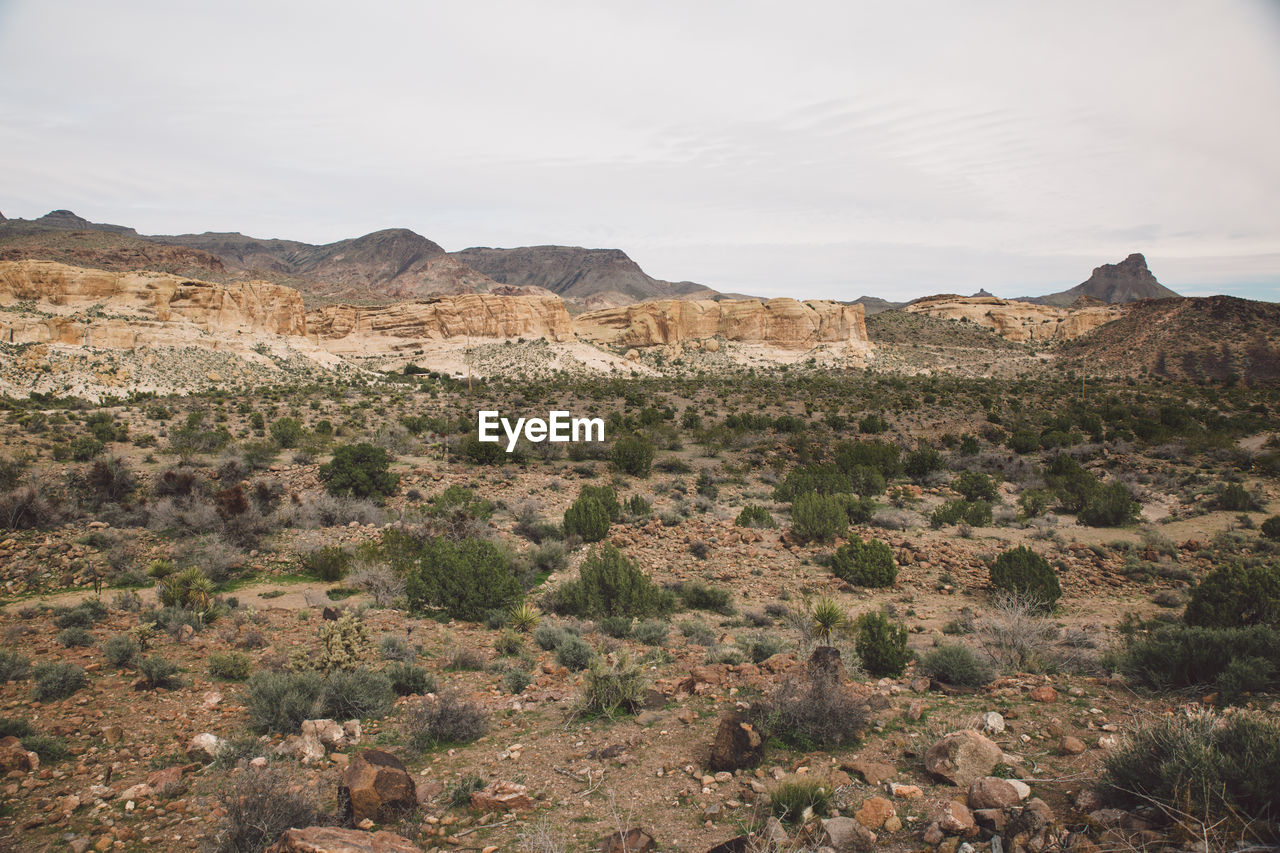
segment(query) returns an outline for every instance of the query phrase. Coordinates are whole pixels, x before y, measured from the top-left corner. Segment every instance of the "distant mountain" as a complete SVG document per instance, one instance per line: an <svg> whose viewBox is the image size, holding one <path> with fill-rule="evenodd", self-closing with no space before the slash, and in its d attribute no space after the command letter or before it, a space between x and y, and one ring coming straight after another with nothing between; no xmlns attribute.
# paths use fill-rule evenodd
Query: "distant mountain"
<svg viewBox="0 0 1280 853"><path fill-rule="evenodd" d="M503 284L544 288L588 308L616 307L642 301L669 298L712 298L720 294L704 286L689 282L673 283L652 278L622 251L615 249L600 249L548 245L505 249L476 247L456 252L452 256L468 266Z"/></svg>
<svg viewBox="0 0 1280 853"><path fill-rule="evenodd" d="M1038 297L1023 297L1019 301L1062 307L1069 307L1082 297L1086 297L1110 304L1131 302L1146 299L1158 299L1178 297L1177 293L1159 283L1148 268L1144 255L1135 252L1118 264L1108 264L1095 268L1089 279L1077 286L1065 291Z"/></svg>
<svg viewBox="0 0 1280 853"><path fill-rule="evenodd" d="M869 317L888 311L896 310L901 308L908 304L908 302L893 302L878 297L862 296L855 300L852 304L859 304L864 306L865 313Z"/></svg>

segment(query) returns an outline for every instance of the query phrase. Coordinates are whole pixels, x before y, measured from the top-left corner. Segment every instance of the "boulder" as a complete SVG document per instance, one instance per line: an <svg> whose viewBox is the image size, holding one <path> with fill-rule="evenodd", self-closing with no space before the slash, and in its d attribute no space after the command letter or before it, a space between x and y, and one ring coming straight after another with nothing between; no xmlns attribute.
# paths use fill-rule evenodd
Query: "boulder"
<svg viewBox="0 0 1280 853"><path fill-rule="evenodd" d="M207 763L214 760L224 745L224 741L211 733L201 733L193 737L187 746L186 753L187 757L193 761Z"/></svg>
<svg viewBox="0 0 1280 853"><path fill-rule="evenodd" d="M974 730L963 730L948 734L931 746L925 754L924 762L926 770L956 785L967 786L975 779L989 775L1002 758L1002 749L991 740Z"/></svg>
<svg viewBox="0 0 1280 853"><path fill-rule="evenodd" d="M969 835L975 830L975 822L972 813L964 804L958 801L950 801L943 808L938 819L938 825L941 831L949 835Z"/></svg>
<svg viewBox="0 0 1280 853"><path fill-rule="evenodd" d="M1034 701L1042 703L1049 703L1057 701L1058 697L1057 691L1052 687L1048 685L1041 685L1031 690L1029 694L1030 698Z"/></svg>
<svg viewBox="0 0 1280 853"><path fill-rule="evenodd" d="M999 734L1004 732L1006 727L1005 720L1002 714L994 712L987 712L982 715L982 728L984 732L995 734Z"/></svg>
<svg viewBox="0 0 1280 853"><path fill-rule="evenodd" d="M995 777L980 777L971 783L968 792L967 802L970 809L1000 809L1017 803L1020 799L1017 789L1006 780Z"/></svg>
<svg viewBox="0 0 1280 853"><path fill-rule="evenodd" d="M852 853L859 851L872 849L876 841L876 834L852 818L838 817L821 820L820 845L830 847L839 853Z"/></svg>
<svg viewBox="0 0 1280 853"><path fill-rule="evenodd" d="M501 813L530 810L535 804L524 785L507 781L496 781L479 791L473 792L471 796L472 807L482 812L497 812Z"/></svg>
<svg viewBox="0 0 1280 853"><path fill-rule="evenodd" d="M744 768L754 768L760 764L764 756L764 748L762 738L752 725L743 721L737 713L730 713L721 717L711 748L708 765L712 771L729 772Z"/></svg>
<svg viewBox="0 0 1280 853"><path fill-rule="evenodd" d="M845 669L842 662L840 649L829 646L817 646L809 657L806 666L809 678L816 682L836 684L842 683L845 677Z"/></svg>
<svg viewBox="0 0 1280 853"><path fill-rule="evenodd" d="M1088 748L1086 744L1080 739L1073 736L1065 736L1061 738L1059 745L1059 751L1065 755L1077 755L1085 752Z"/></svg>
<svg viewBox="0 0 1280 853"><path fill-rule="evenodd" d="M267 849L264 853L421 853L421 848L404 837L387 831L367 832L361 830L319 826L304 828L292 828L285 831L276 842Z"/></svg>
<svg viewBox="0 0 1280 853"><path fill-rule="evenodd" d="M281 755L292 758L308 766L323 762L327 756L323 745L313 731L305 735L288 735L277 748L277 752Z"/></svg>
<svg viewBox="0 0 1280 853"><path fill-rule="evenodd" d="M873 830L882 828L890 818L896 816L896 811L891 801L883 797L876 796L866 800L855 815L855 819L864 826Z"/></svg>
<svg viewBox="0 0 1280 853"><path fill-rule="evenodd" d="M855 759L844 764L840 767L847 772L858 774L869 786L878 786L883 782L896 776L898 772L896 766L860 759Z"/></svg>
<svg viewBox="0 0 1280 853"><path fill-rule="evenodd" d="M347 736L343 726L330 719L319 719L317 720L306 720L301 723L300 732L303 738L312 737L328 749L339 749L347 744Z"/></svg>
<svg viewBox="0 0 1280 853"><path fill-rule="evenodd" d="M614 832L601 840L600 847L601 853L647 853L654 848L655 842L652 836L639 827L634 827L627 830Z"/></svg>
<svg viewBox="0 0 1280 853"><path fill-rule="evenodd" d="M338 791L339 813L344 823L358 823L367 819L376 822L389 822L418 807L414 781L402 762L393 755L382 750L367 750L352 757L343 773Z"/></svg>
<svg viewBox="0 0 1280 853"><path fill-rule="evenodd" d="M37 753L25 749L18 738L11 736L7 736L0 740L0 773L6 773L14 771L30 772L39 768L39 757Z"/></svg>

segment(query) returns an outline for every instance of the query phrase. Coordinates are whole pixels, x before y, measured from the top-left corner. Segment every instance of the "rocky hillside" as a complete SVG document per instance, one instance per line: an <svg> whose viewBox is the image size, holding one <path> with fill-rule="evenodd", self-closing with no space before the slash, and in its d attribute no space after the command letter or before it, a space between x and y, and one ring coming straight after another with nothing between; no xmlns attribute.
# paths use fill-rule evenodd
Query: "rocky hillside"
<svg viewBox="0 0 1280 853"><path fill-rule="evenodd" d="M991 329L1007 340L1018 342L1039 343L1072 339L1114 320L1124 312L1121 307L1093 305L1070 309L1019 301L1005 300L990 296L963 297L950 295L921 298L902 309L910 313L920 313L939 318L971 323Z"/></svg>
<svg viewBox="0 0 1280 853"><path fill-rule="evenodd" d="M506 249L476 247L454 253L455 258L499 282L512 285L542 287L584 308L616 307L646 300L689 296L704 299L716 293L709 288L688 282L672 283L652 278L622 251L614 249L590 249L562 246L537 246Z"/></svg>
<svg viewBox="0 0 1280 853"><path fill-rule="evenodd" d="M1075 287L1062 292L1039 297L1029 297L1021 301L1063 307L1072 306L1083 297L1109 304L1127 303L1145 299L1176 298L1179 294L1160 284L1148 268L1144 255L1135 252L1118 264L1105 264L1094 269L1089 279Z"/></svg>
<svg viewBox="0 0 1280 853"><path fill-rule="evenodd" d="M1079 369L1115 375L1138 375L1146 373L1192 382L1204 381L1269 386L1280 384L1280 304L1248 300L1227 296L1149 300L1135 303L1121 318L1069 344L1061 355Z"/></svg>

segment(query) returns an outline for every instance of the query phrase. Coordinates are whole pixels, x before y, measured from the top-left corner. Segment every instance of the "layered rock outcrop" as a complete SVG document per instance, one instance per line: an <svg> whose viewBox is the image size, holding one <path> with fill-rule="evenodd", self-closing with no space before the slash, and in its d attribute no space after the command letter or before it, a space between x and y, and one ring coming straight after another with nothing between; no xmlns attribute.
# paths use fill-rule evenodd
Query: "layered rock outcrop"
<svg viewBox="0 0 1280 853"><path fill-rule="evenodd" d="M394 352L419 346L423 341L474 338L506 339L523 337L565 341L573 336L572 323L562 301L552 294L507 296L486 294L465 294L383 306L332 305L312 311L307 317L308 331L320 345L331 352L355 354Z"/></svg>
<svg viewBox="0 0 1280 853"><path fill-rule="evenodd" d="M865 325L865 312L862 306L823 301L798 301L787 297L765 301L755 300L693 301L663 300L585 313L574 319L574 329L580 337L602 344L619 347L645 347L675 344L685 341L718 338L737 342L762 344L782 349L805 350L824 343L845 344L863 350L870 348Z"/></svg>
<svg viewBox="0 0 1280 853"><path fill-rule="evenodd" d="M1073 339L1124 314L1124 308L1109 305L1065 308L1001 299L994 297L966 297L943 295L918 300L904 307L904 311L958 321L966 321L991 329L1005 339L1017 342L1044 342Z"/></svg>

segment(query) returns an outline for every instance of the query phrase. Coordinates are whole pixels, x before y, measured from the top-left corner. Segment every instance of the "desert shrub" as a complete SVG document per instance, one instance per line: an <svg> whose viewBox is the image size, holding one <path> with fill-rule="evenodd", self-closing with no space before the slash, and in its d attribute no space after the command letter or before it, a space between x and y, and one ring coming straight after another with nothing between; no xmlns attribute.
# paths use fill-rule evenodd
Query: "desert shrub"
<svg viewBox="0 0 1280 853"><path fill-rule="evenodd" d="M79 482L81 495L94 507L100 507L104 504L125 502L133 494L137 487L137 479L120 458L97 459L84 473Z"/></svg>
<svg viewBox="0 0 1280 853"><path fill-rule="evenodd" d="M540 624L541 616L531 603L527 601L521 601L510 609L507 615L507 619L512 629L524 633L530 633Z"/></svg>
<svg viewBox="0 0 1280 853"><path fill-rule="evenodd" d="M1189 625L1209 627L1223 627L1257 625L1280 627L1280 569L1273 563L1259 563L1247 566L1229 562L1210 571L1193 590L1184 615L1185 620Z"/></svg>
<svg viewBox="0 0 1280 853"><path fill-rule="evenodd" d="M52 765L71 757L71 752L66 742L62 738L36 733L32 733L21 739L23 748L37 753L43 765Z"/></svg>
<svg viewBox="0 0 1280 853"><path fill-rule="evenodd" d="M346 573L351 561L351 555L345 550L338 546L325 546L311 552L304 557L303 563L306 570L321 580L328 582L335 582L343 578Z"/></svg>
<svg viewBox="0 0 1280 853"><path fill-rule="evenodd" d="M1276 673L1280 671L1280 632L1263 624L1244 627L1207 627L1173 624L1159 627L1147 634L1133 637L1120 654L1120 669L1133 681L1158 690L1174 690L1218 684L1234 661L1249 662L1250 671L1246 672L1238 666L1228 679L1238 691L1245 682L1256 684L1264 676L1269 687L1280 687ZM1255 686L1251 690L1267 689Z"/></svg>
<svg viewBox="0 0 1280 853"><path fill-rule="evenodd" d="M997 591L1011 593L1038 601L1042 607L1051 610L1061 596L1061 588L1055 572L1046 559L1025 546L1020 546L1001 553L990 567L990 582Z"/></svg>
<svg viewBox="0 0 1280 853"><path fill-rule="evenodd" d="M892 623L882 612L874 611L863 614L857 619L855 626L857 634L856 649L863 666L874 677L900 677L912 656L907 647L907 629L902 623Z"/></svg>
<svg viewBox="0 0 1280 853"><path fill-rule="evenodd" d="M144 689L171 689L181 686L183 682L179 675L180 669L178 665L158 655L154 655L136 660L136 668L141 676Z"/></svg>
<svg viewBox="0 0 1280 853"><path fill-rule="evenodd" d="M351 719L376 719L386 716L394 706L395 694L391 681L386 674L361 667L348 670L335 670L326 677L321 695L324 716L340 720Z"/></svg>
<svg viewBox="0 0 1280 853"><path fill-rule="evenodd" d="M777 526L772 515L766 507L755 505L749 505L744 507L735 520L735 526L762 529L771 529Z"/></svg>
<svg viewBox="0 0 1280 853"><path fill-rule="evenodd" d="M848 528L848 516L843 504L837 497L809 492L796 497L792 504L792 518L793 532L803 541L829 542L840 536L844 535Z"/></svg>
<svg viewBox="0 0 1280 853"><path fill-rule="evenodd" d="M834 788L830 783L822 779L798 777L780 782L770 794L769 806L771 814L779 820L791 824L801 823L807 813L820 818L830 814L835 801Z"/></svg>
<svg viewBox="0 0 1280 853"><path fill-rule="evenodd" d="M366 657L371 645L367 625L350 611L343 613L338 619L323 621L317 629L320 644L318 649L306 647L297 649L291 657L290 664L295 670L313 669L323 673L353 669Z"/></svg>
<svg viewBox="0 0 1280 853"><path fill-rule="evenodd" d="M297 787L288 776L278 770L253 768L226 784L219 796L219 803L225 813L217 825L208 846L216 853L260 853L273 843L289 828L321 825L326 822L317 799L304 788Z"/></svg>
<svg viewBox="0 0 1280 853"><path fill-rule="evenodd" d="M400 597L405 595L406 587L405 578L386 565L379 563L363 563L350 570L343 582L350 588L361 590L369 593L378 607L387 607L393 605Z"/></svg>
<svg viewBox="0 0 1280 853"><path fill-rule="evenodd" d="M259 671L250 677L247 687L246 703L249 712L251 728L257 732L291 734L297 732L302 721L318 717L324 678L319 673L310 671L296 672Z"/></svg>
<svg viewBox="0 0 1280 853"><path fill-rule="evenodd" d="M639 494L634 494L626 502L624 506L625 514L631 520L647 518L652 515L652 507L651 503Z"/></svg>
<svg viewBox="0 0 1280 853"><path fill-rule="evenodd" d="M223 653L215 652L209 656L209 672L213 677L230 681L242 681L248 678L251 670L251 659L242 652L227 652Z"/></svg>
<svg viewBox="0 0 1280 853"><path fill-rule="evenodd" d="M25 679L30 673L30 663L29 659L11 650L5 649L0 649L0 684Z"/></svg>
<svg viewBox="0 0 1280 853"><path fill-rule="evenodd" d="M486 656L479 650L467 647L455 647L449 651L446 656L445 669L452 671L477 671L483 669L486 663Z"/></svg>
<svg viewBox="0 0 1280 853"><path fill-rule="evenodd" d="M877 471L887 480L891 480L902 473L901 448L892 442L877 440L865 440L861 441L843 442L836 446L834 456L835 462L839 469L846 474L859 467L869 467Z"/></svg>
<svg viewBox="0 0 1280 853"><path fill-rule="evenodd" d="M156 584L157 599L165 607L173 607L198 613L207 611L212 607L214 590L212 582L196 566L183 571L163 576Z"/></svg>
<svg viewBox="0 0 1280 853"><path fill-rule="evenodd" d="M778 740L797 749L806 750L840 748L857 742L867 722L867 713L864 705L840 683L820 672L784 680L770 695L754 703L746 714L765 738Z"/></svg>
<svg viewBox="0 0 1280 853"><path fill-rule="evenodd" d="M420 612L431 606L442 608L451 618L478 621L482 619L488 610L507 610L523 596L523 590L504 554L496 545L486 540L470 539L454 542L437 536L422 543L417 557L410 569L406 583L406 592L411 610Z"/></svg>
<svg viewBox="0 0 1280 853"><path fill-rule="evenodd" d="M871 588L892 587L896 580L897 567L891 548L883 542L875 539L864 541L854 533L848 543L837 549L832 556L831 567L834 574L852 585Z"/></svg>
<svg viewBox="0 0 1280 853"><path fill-rule="evenodd" d="M61 662L47 662L36 665L32 670L33 686L33 696L38 701L48 701L62 699L72 695L88 685L88 676L83 668L69 663Z"/></svg>
<svg viewBox="0 0 1280 853"><path fill-rule="evenodd" d="M1037 518L1045 513L1049 506L1052 495L1047 490L1034 488L1023 491L1019 496L1018 501L1023 519Z"/></svg>
<svg viewBox="0 0 1280 853"><path fill-rule="evenodd" d="M15 737L20 740L33 735L35 731L31 724L27 719L20 717L0 717L0 739L8 737Z"/></svg>
<svg viewBox="0 0 1280 853"><path fill-rule="evenodd" d="M330 462L320 466L318 475L331 495L381 499L394 493L399 483L399 476L390 472L390 458L385 450L367 443L337 446Z"/></svg>
<svg viewBox="0 0 1280 853"><path fill-rule="evenodd" d="M704 610L729 615L734 612L732 601L732 593L727 589L706 584L699 581L686 581L677 588L676 594L681 604L686 608Z"/></svg>
<svg viewBox="0 0 1280 853"><path fill-rule="evenodd" d="M618 639L625 639L631 635L633 627L633 619L629 616L608 616L601 618L598 622L598 626L601 632L608 636Z"/></svg>
<svg viewBox="0 0 1280 853"><path fill-rule="evenodd" d="M563 528L565 536L576 536L585 542L598 542L607 535L610 525L609 515L605 506L597 498L581 494L565 511L563 519Z"/></svg>
<svg viewBox="0 0 1280 853"><path fill-rule="evenodd" d="M903 460L903 472L912 479L918 482L922 481L930 474L941 469L943 464L941 453L932 447L921 447L906 454Z"/></svg>
<svg viewBox="0 0 1280 853"><path fill-rule="evenodd" d="M387 634L380 637L378 645L381 656L386 660L406 662L412 662L418 658L418 650L411 646L407 638L396 634Z"/></svg>
<svg viewBox="0 0 1280 853"><path fill-rule="evenodd" d="M580 713L612 717L617 714L633 714L641 707L649 685L641 665L632 662L625 651L620 651L615 660L607 665L598 658L591 661L584 683L579 705Z"/></svg>
<svg viewBox="0 0 1280 853"><path fill-rule="evenodd" d="M556 659L558 663L571 671L580 671L590 666L596 655L592 646L580 637L567 633L556 647Z"/></svg>
<svg viewBox="0 0 1280 853"><path fill-rule="evenodd" d="M533 635L535 643L542 649L546 651L551 651L557 648L567 635L566 631L561 627L547 623L543 623L536 628Z"/></svg>
<svg viewBox="0 0 1280 853"><path fill-rule="evenodd" d="M95 639L91 631L81 627L71 627L60 631L57 637L59 643L68 648L75 647L84 647L93 645Z"/></svg>
<svg viewBox="0 0 1280 853"><path fill-rule="evenodd" d="M656 620L647 620L637 624L632 630L631 637L637 642L649 646L664 646L670 633L670 627L668 623Z"/></svg>
<svg viewBox="0 0 1280 853"><path fill-rule="evenodd" d="M787 475L774 489L773 500L781 502L794 501L800 496L807 493L815 493L825 495L852 492L852 485L848 477L837 465L826 463L812 463L795 467Z"/></svg>
<svg viewBox="0 0 1280 853"><path fill-rule="evenodd" d="M1243 485L1236 483L1225 485L1219 493L1216 500L1216 505L1218 509L1229 511L1242 512L1252 511L1258 509L1258 503Z"/></svg>
<svg viewBox="0 0 1280 853"><path fill-rule="evenodd" d="M461 440L459 447L461 453L474 464L481 465L497 465L510 460L518 454L518 449L509 454L505 452L504 446L500 442L480 441L477 435L468 435Z"/></svg>
<svg viewBox="0 0 1280 853"><path fill-rule="evenodd" d="M494 642L494 648L496 653L500 656L504 656L508 657L517 655L524 649L524 640L518 632L508 629L503 631Z"/></svg>
<svg viewBox="0 0 1280 853"><path fill-rule="evenodd" d="M967 501L993 501L997 499L999 492L996 484L987 474L973 471L963 471L951 484L952 489L963 496Z"/></svg>
<svg viewBox="0 0 1280 853"><path fill-rule="evenodd" d="M424 751L445 745L469 743L484 735L488 729L488 714L479 704L464 698L457 692L448 688L437 695L435 701L424 699L413 705L406 716L404 731L410 746L415 750Z"/></svg>
<svg viewBox="0 0 1280 853"><path fill-rule="evenodd" d="M962 498L946 502L941 506L934 510L930 517L930 524L935 529L943 526L963 523L973 527L986 527L991 525L993 517L991 505L986 501L970 501Z"/></svg>
<svg viewBox="0 0 1280 853"><path fill-rule="evenodd" d="M1012 593L995 593L991 604L977 624L975 633L984 652L1002 672L1045 672L1058 670L1061 663L1054 643L1058 636L1058 629L1044 614L1044 608L1039 600Z"/></svg>
<svg viewBox="0 0 1280 853"><path fill-rule="evenodd" d="M875 499L868 497L859 497L841 494L832 496L841 503L850 524L870 524L875 515L878 505Z"/></svg>
<svg viewBox="0 0 1280 853"><path fill-rule="evenodd" d="M1274 541L1280 541L1280 515L1274 515L1264 520L1258 527L1262 535L1268 539Z"/></svg>
<svg viewBox="0 0 1280 853"><path fill-rule="evenodd" d="M782 652L786 646L785 641L779 636L761 633L738 638L738 643L752 662L758 664L771 657Z"/></svg>
<svg viewBox="0 0 1280 853"><path fill-rule="evenodd" d="M104 619L109 614L106 606L96 598L88 598L72 607L56 610L52 620L55 626L61 628L87 628Z"/></svg>
<svg viewBox="0 0 1280 853"><path fill-rule="evenodd" d="M386 668L385 673L391 684L393 691L398 695L417 695L436 692L437 688L436 679L425 669L405 661L394 661Z"/></svg>
<svg viewBox="0 0 1280 853"><path fill-rule="evenodd" d="M635 564L613 545L605 542L590 553L580 567L578 579L565 582L558 587L551 596L551 609L558 613L590 617L621 615L641 617L668 612L674 607L674 595L657 587Z"/></svg>
<svg viewBox="0 0 1280 853"><path fill-rule="evenodd" d="M632 476L644 478L651 474L654 450L647 439L639 435L629 435L614 441L610 454L610 461L619 471Z"/></svg>
<svg viewBox="0 0 1280 853"><path fill-rule="evenodd" d="M21 485L9 490L0 490L0 528L16 530L37 529L47 529L60 523L63 516L62 501L56 489L46 482L37 482Z"/></svg>
<svg viewBox="0 0 1280 853"><path fill-rule="evenodd" d="M923 674L949 684L970 687L979 687L991 682L996 677L988 662L982 659L972 650L966 646L958 644L947 644L938 646L921 656L918 669Z"/></svg>
<svg viewBox="0 0 1280 853"><path fill-rule="evenodd" d="M1280 765L1280 724L1254 713L1237 713L1220 716L1209 711L1188 715L1153 719L1129 735L1123 744L1106 757L1098 789L1108 801L1126 809L1154 801L1207 825L1223 819L1235 828L1246 828L1252 821L1266 822L1275 818L1275 805L1280 802L1280 775L1273 770Z"/></svg>
<svg viewBox="0 0 1280 853"><path fill-rule="evenodd" d="M1095 527L1111 527L1124 525L1136 518L1140 510L1140 506L1133 498L1125 483L1116 482L1100 486L1087 495L1078 513L1078 520L1083 524Z"/></svg>
<svg viewBox="0 0 1280 853"><path fill-rule="evenodd" d="M500 680L502 688L508 693L514 695L520 694L533 680L532 674L526 669L519 667L514 667L504 672Z"/></svg>

